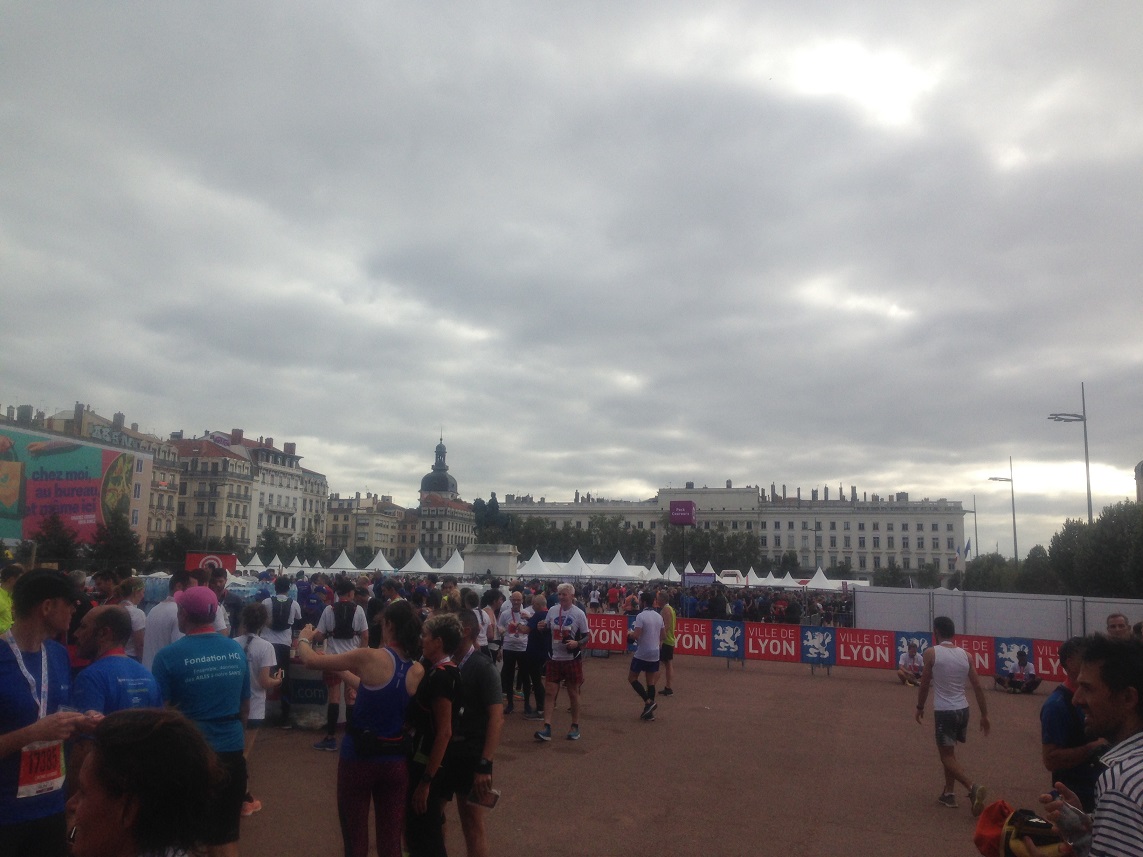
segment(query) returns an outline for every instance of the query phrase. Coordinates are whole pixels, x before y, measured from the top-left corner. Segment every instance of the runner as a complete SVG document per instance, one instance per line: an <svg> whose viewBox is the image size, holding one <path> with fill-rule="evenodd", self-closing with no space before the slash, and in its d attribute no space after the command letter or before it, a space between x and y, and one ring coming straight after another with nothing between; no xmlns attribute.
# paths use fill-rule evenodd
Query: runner
<svg viewBox="0 0 1143 857"><path fill-rule="evenodd" d="M656 707L655 694L660 662L660 655L665 633L665 625L662 617L654 608L655 596L648 590L641 594L642 611L637 616L630 636L637 644L630 666L628 681L645 704L640 719L653 722ZM645 688L639 681L639 673L645 674L647 684Z"/></svg>
<svg viewBox="0 0 1143 857"><path fill-rule="evenodd" d="M546 715L543 729L533 734L537 741L550 742L552 734L551 722L561 684L567 688L571 707L572 723L566 738L573 741L581 738L579 726L580 704L580 689L583 683L582 656L583 649L581 644L588 638L588 625L586 615L574 602L574 587L569 583L561 583L557 589L558 605L549 608L545 619L538 623L539 630L549 632L551 639L551 654L546 666L545 679Z"/></svg>

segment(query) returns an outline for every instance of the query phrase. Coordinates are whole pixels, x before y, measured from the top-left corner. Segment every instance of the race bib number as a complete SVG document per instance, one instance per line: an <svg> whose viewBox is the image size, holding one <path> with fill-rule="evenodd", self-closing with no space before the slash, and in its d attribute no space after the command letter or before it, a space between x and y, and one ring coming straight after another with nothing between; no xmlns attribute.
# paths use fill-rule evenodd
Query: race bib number
<svg viewBox="0 0 1143 857"><path fill-rule="evenodd" d="M66 773L62 741L34 742L22 749L17 791L17 799L41 795L63 788Z"/></svg>

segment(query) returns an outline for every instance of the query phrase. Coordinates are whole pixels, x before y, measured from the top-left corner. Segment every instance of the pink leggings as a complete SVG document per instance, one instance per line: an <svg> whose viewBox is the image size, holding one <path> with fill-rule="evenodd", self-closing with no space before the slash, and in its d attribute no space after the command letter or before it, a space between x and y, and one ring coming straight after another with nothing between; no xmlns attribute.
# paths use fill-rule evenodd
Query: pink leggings
<svg viewBox="0 0 1143 857"><path fill-rule="evenodd" d="M402 838L408 777L407 763L403 756L383 756L372 759L339 758L337 781L337 805L344 846L345 857L367 857L369 849L368 815L371 801L374 807L378 857L402 857Z"/></svg>

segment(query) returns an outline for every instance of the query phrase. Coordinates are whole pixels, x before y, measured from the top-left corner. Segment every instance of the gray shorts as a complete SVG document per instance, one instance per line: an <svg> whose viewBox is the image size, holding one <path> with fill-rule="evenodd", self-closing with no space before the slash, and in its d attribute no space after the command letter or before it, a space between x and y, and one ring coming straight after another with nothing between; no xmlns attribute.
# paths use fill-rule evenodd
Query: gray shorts
<svg viewBox="0 0 1143 857"><path fill-rule="evenodd" d="M969 708L950 710L934 711L935 735L937 745L951 747L966 741L969 718Z"/></svg>

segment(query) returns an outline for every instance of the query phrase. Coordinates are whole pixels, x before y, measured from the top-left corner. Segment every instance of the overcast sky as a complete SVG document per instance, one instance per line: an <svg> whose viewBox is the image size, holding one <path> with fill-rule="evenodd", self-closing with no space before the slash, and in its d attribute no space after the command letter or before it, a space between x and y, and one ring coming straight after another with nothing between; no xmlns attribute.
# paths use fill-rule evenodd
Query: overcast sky
<svg viewBox="0 0 1143 857"><path fill-rule="evenodd" d="M1013 457L1020 554L1086 512L1082 426L1048 422L1050 411L1080 411L1080 382L1086 382L1095 509L1136 495L1132 468L1142 458L1143 36L1138 3L675 2L639 3L3 3L0 7L0 254L3 284L0 402L58 411L81 401L159 434L235 428L296 443L307 467L327 474L332 492L377 491L412 506L441 431L464 499L516 493L567 501L577 491L637 500L683 482L818 488L977 502L981 548L1012 555L1010 486L995 482Z"/></svg>

